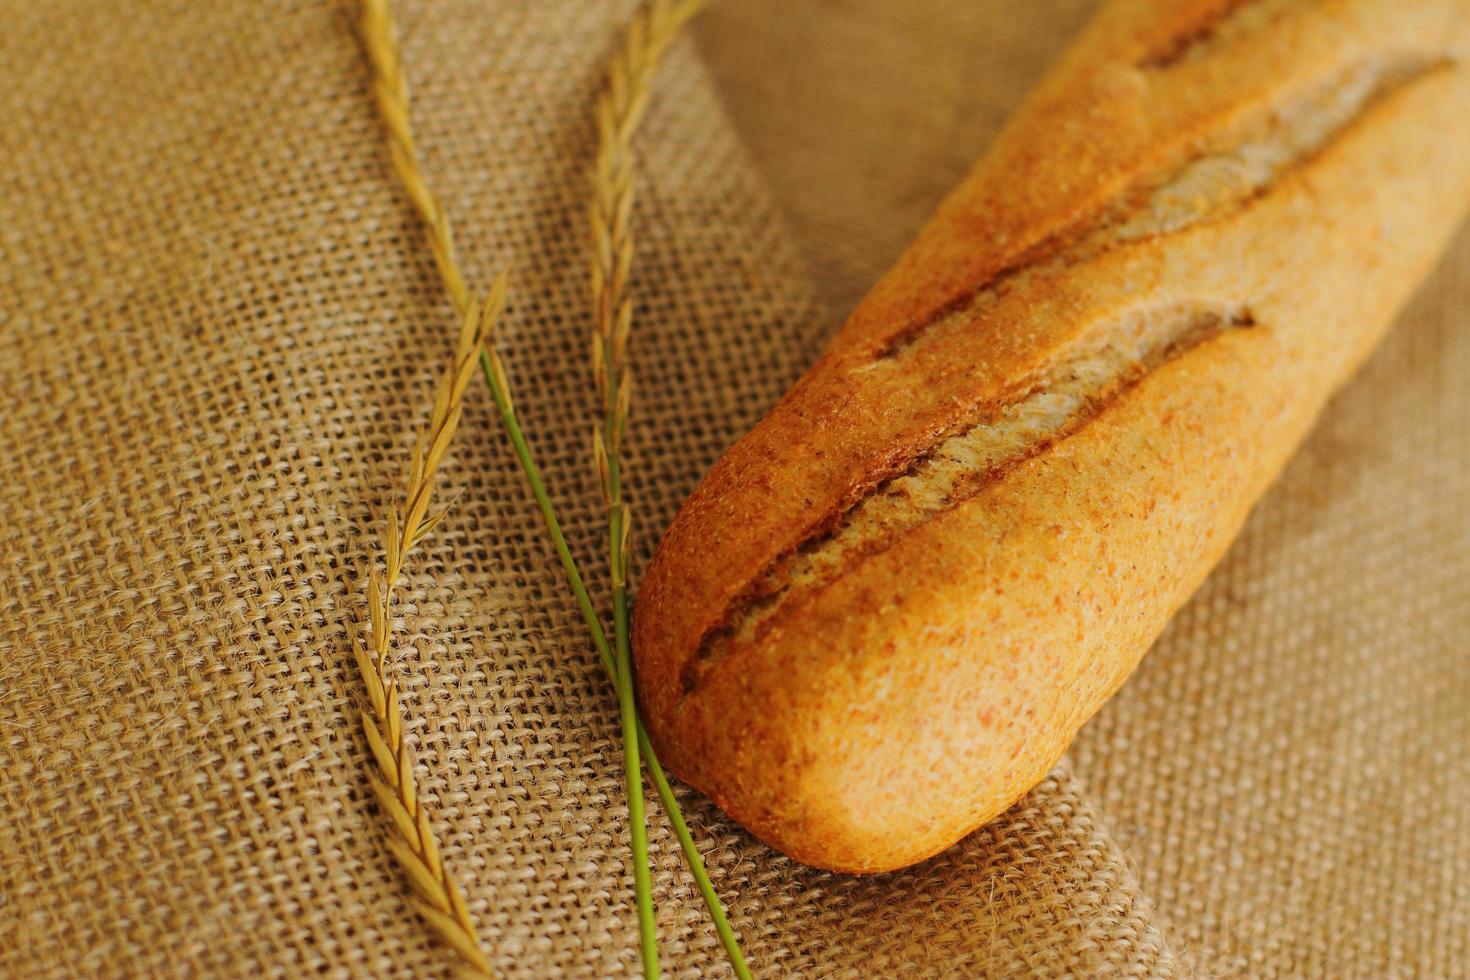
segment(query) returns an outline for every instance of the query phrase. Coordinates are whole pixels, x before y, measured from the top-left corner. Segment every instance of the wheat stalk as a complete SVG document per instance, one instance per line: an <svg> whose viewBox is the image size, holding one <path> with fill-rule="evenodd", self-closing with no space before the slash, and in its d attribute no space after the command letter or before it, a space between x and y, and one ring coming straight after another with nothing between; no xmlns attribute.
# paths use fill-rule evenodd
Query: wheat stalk
<svg viewBox="0 0 1470 980"><path fill-rule="evenodd" d="M426 230L439 273L455 308L463 313L469 305L468 289L456 256L451 226L440 202L428 186L417 155L410 124L407 84L397 52L396 31L387 0L363 0L362 35L374 73L374 93L387 129L394 166ZM620 675L611 648L561 528L551 500L516 415L506 369L493 344L483 344L479 352L481 370L548 531L582 617L608 676L617 684ZM636 21L609 73L610 83L635 96L626 105L636 111L621 114L635 124L647 99L653 68L677 29L695 10L697 3L680 3L676 10L661 2ZM749 980L750 973L669 782L635 714L636 747L671 820L677 840L737 977ZM641 828L642 820L631 821Z"/></svg>
<svg viewBox="0 0 1470 980"><path fill-rule="evenodd" d="M597 105L598 149L593 174L594 195L591 212L594 325L591 342L594 379L603 405L603 425L594 437L594 456L607 513L609 566L614 614L614 673L623 725L628 729L637 725L629 636L627 583L630 531L629 509L622 496L621 443L631 401L631 378L627 366L627 344L632 322L632 302L626 287L634 249L630 224L634 174L630 145L647 106L654 72L684 22L698 10L701 0L656 0L632 18L622 46L610 61L606 83ZM638 740L625 741L625 759L640 938L645 977L658 977L658 959L642 795Z"/></svg>
<svg viewBox="0 0 1470 980"><path fill-rule="evenodd" d="M369 696L370 709L361 712L364 731L381 775L372 779L377 798L393 824L388 844L419 896L419 910L431 925L481 975L488 975L489 963L479 943L465 900L448 870L431 829L429 815L415 783L412 756L405 737L398 682L387 675L392 636L392 598L410 552L442 518L444 511L430 511L436 474L460 421L464 394L476 368L477 353L500 314L505 292L502 278L482 306L471 302L463 319L453 359L440 379L428 426L415 449L405 478L403 498L387 515L382 534L383 564L370 572L368 587L368 645L353 638L354 654Z"/></svg>
<svg viewBox="0 0 1470 980"><path fill-rule="evenodd" d="M430 233L430 246L443 282L457 310L463 313L469 302L469 294L456 256L451 226L442 206L427 184L418 157L409 117L409 104L407 80L399 57L396 26L387 0L363 0L362 36L374 73L373 85L376 102L390 137L389 147L394 168L405 190Z"/></svg>
<svg viewBox="0 0 1470 980"><path fill-rule="evenodd" d="M409 99L407 82L398 52L397 29L387 0L362 0L361 33L373 72L373 93L389 136L389 148L395 172L428 233L430 248L443 284L457 312L463 317L470 305L470 297L457 256L451 225L442 204L427 183L418 155L409 117ZM510 397L505 368L492 343L480 348L481 361L492 389L498 385Z"/></svg>
<svg viewBox="0 0 1470 980"><path fill-rule="evenodd" d="M605 423L597 453L599 475L605 496L612 499L617 458L631 400L631 377L627 369L626 354L632 319L632 306L627 287L634 249L630 220L635 172L630 146L648 105L653 75L683 24L699 10L704 0L656 0L632 19L621 48L609 62L606 83L597 104L598 148L593 173L594 195L590 218L592 237L592 287L595 315L592 349L593 373L603 405ZM622 561L614 572L615 585L624 580Z"/></svg>
<svg viewBox="0 0 1470 980"><path fill-rule="evenodd" d="M461 419L464 395L486 340L502 313L507 281L500 276L483 304L476 304L465 288L456 263L447 224L439 212L443 233L433 238L434 255L462 317L453 360L440 379L428 427L416 447L406 475L403 499L387 516L382 535L383 566L372 569L368 584L369 640L366 648L354 638L354 654L368 694L371 710L362 712L363 728L381 776L372 778L376 796L392 824L388 844L419 897L418 909L430 926L462 956L468 975L489 976L489 965L464 899L440 853L425 806L416 786L411 752L406 742L397 681L388 677L393 593L411 549L440 521L444 511L430 512L435 476ZM391 133L394 164L416 206L439 209L413 164L414 150L405 110L406 86L398 61L391 23L383 0L367 0L364 6L363 35L375 67L377 99Z"/></svg>

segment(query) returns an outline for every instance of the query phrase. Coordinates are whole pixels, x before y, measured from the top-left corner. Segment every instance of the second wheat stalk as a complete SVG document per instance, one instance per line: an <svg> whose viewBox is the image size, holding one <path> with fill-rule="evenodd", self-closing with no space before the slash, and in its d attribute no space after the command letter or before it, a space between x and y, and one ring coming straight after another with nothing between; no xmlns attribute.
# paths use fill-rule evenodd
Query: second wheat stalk
<svg viewBox="0 0 1470 980"><path fill-rule="evenodd" d="M632 20L623 45L611 61L606 84L597 106L598 150L593 176L594 202L591 210L594 329L592 336L593 371L603 408L603 422L594 439L594 454L607 514L607 548L614 617L615 679L624 729L638 725L630 647L627 581L630 532L629 508L623 498L621 447L631 400L631 378L627 365L627 345L632 323L632 301L626 286L634 252L630 224L633 197L632 140L646 109L653 74L684 22L698 10L700 0L673 3L657 0ZM625 763L642 957L646 978L658 976L658 958L644 816L638 740L625 740Z"/></svg>

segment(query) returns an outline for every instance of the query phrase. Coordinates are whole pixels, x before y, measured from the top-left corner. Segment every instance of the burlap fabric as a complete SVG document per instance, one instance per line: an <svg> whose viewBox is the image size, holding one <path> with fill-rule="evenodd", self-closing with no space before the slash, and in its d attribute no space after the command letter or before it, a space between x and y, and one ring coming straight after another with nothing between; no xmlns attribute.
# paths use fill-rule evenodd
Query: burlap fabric
<svg viewBox="0 0 1470 980"><path fill-rule="evenodd" d="M7 1L2 3L0 169L0 515L0 973L19 975L444 975L450 960L419 924L383 844L354 707L362 695L347 649L373 547L373 513L389 504L453 330L430 260L390 173L346 3ZM687 811L751 958L764 975L1464 975L1470 955L1470 684L1464 635L1470 620L1470 242L1462 242L1361 378L1342 396L1220 569L1056 774L1002 820L907 873L856 880L805 870L753 841L690 793ZM633 487L641 558L705 466L777 397L860 290L891 258L1086 14L1087 3L719 0L661 75L641 154ZM398 649L422 783L499 973L516 976L629 974L637 964L613 696L588 646L481 387L474 388L446 482L454 509L411 566ZM590 459L583 219L597 75L627 3L406 1L399 6L422 146L477 282L507 264L516 276L504 344L520 407L580 557L596 569L600 517ZM717 943L655 807L656 888L667 972L688 977L723 970Z"/></svg>

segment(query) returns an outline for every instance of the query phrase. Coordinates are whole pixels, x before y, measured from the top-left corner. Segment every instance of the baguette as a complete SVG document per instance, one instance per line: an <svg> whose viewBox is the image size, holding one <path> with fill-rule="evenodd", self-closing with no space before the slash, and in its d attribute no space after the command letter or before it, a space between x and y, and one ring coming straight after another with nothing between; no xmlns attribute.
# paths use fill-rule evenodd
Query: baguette
<svg viewBox="0 0 1470 980"><path fill-rule="evenodd" d="M1470 201L1470 80L1464 67L1470 0L1120 0L1107 4L898 262L854 311L816 365L705 477L666 532L641 588L634 633L639 690L652 740L665 763L764 841L810 865L857 874L900 868L936 853L1004 811L1043 777L1215 564L1334 391L1368 354L1445 245Z"/></svg>

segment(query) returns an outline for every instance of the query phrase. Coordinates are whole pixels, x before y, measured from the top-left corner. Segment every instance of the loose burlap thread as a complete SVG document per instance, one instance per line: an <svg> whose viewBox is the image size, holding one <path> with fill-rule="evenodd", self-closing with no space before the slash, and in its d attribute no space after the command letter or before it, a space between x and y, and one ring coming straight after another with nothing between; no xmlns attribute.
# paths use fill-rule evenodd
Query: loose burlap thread
<svg viewBox="0 0 1470 980"><path fill-rule="evenodd" d="M0 580L0 972L18 975L445 975L452 960L415 918L372 801L348 641L373 549L373 511L387 506L452 340L454 320L389 164L353 31L352 3L154 1L124 9L60 0L3 4L7 124L0 133L0 376L4 382ZM749 956L763 975L1458 975L1470 956L1470 723L1463 636L1470 621L1470 339L1464 327L1470 243L1461 242L1369 369L1340 397L1220 569L1058 771L1004 818L917 869L863 880L813 872L772 853L687 791L687 813ZM1087 13L1088 3L717 2L661 74L639 151L637 384L629 473L640 561L704 468L784 391L860 289L884 267ZM409 568L398 653L421 786L499 974L627 975L637 964L615 707L483 390L475 387L444 483L452 511ZM597 410L588 367L584 222L595 88L629 3L409 1L398 5L420 141L475 281L506 265L515 275L503 342L519 405L579 558L597 569L601 516L588 441ZM660 933L670 976L722 971L719 946L656 806L652 832Z"/></svg>

